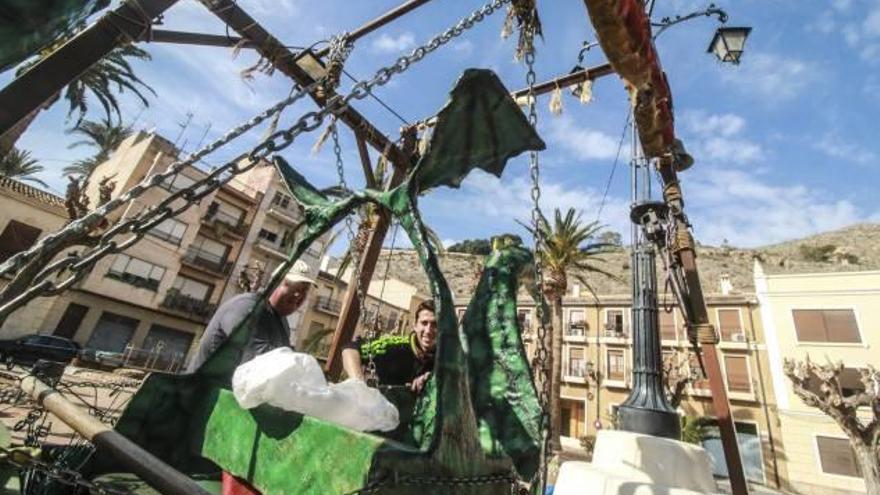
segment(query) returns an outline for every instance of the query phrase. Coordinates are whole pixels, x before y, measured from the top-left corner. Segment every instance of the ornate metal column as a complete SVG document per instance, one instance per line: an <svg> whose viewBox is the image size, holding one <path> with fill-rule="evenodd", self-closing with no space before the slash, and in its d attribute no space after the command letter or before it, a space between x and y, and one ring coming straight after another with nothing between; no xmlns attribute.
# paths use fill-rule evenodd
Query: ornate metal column
<svg viewBox="0 0 880 495"><path fill-rule="evenodd" d="M632 196L631 218L632 222L632 314L632 374L630 396L619 406L618 419L622 430L676 439L680 439L680 421L677 412L667 403L662 382L662 369L658 314L656 260L655 249L651 241L665 236L661 222L668 210L664 202L650 201L650 163L642 155L635 126L633 125L632 155L631 168Z"/></svg>

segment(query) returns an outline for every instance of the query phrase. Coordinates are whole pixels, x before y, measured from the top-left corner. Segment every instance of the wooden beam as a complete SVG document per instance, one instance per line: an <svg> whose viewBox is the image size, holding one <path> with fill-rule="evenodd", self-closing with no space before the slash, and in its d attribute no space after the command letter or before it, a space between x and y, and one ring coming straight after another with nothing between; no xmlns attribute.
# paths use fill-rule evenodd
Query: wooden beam
<svg viewBox="0 0 880 495"><path fill-rule="evenodd" d="M329 352L325 370L330 380L334 381L338 380L342 367L341 351L353 339L357 323L360 316L360 308L357 288L359 284L363 294L366 296L375 268L390 222L387 213L383 211L368 238L366 247L360 257L359 270L359 280L351 280L348 286ZM416 132L414 126L404 130L403 152L412 157L416 144ZM394 169L388 189L392 189L404 181L408 172L408 167L398 165Z"/></svg>
<svg viewBox="0 0 880 495"><path fill-rule="evenodd" d="M373 189L377 188L376 178L369 154L366 142L360 133L356 132L355 134L357 147L365 179L366 186Z"/></svg>
<svg viewBox="0 0 880 495"><path fill-rule="evenodd" d="M255 48L255 45L249 41L242 42L242 38L219 35L155 29L145 34L141 41L149 42L170 43L192 45L223 47L233 47L238 45L242 48Z"/></svg>
<svg viewBox="0 0 880 495"><path fill-rule="evenodd" d="M240 35L254 43L257 51L275 67L303 87L310 85L316 80L302 67L296 63L296 56L239 6L235 0L199 0L222 21ZM355 131L361 133L365 141L380 152L388 151L388 155L395 167L406 163L408 159L400 153L400 149L362 115L351 106L339 114L339 119ZM323 107L326 103L325 96L314 91L311 96L316 103Z"/></svg>
<svg viewBox="0 0 880 495"><path fill-rule="evenodd" d="M558 78L535 85L533 89L535 96L550 92L557 88L563 88L584 82L588 79L593 80L615 73L611 65L608 63L584 69ZM529 95L529 88L524 88L511 93L514 98L523 97Z"/></svg>
<svg viewBox="0 0 880 495"><path fill-rule="evenodd" d="M413 10L429 2L431 0L410 0L389 11L375 19L366 23L360 27L349 33L349 40L354 41L370 33L399 18ZM315 54L321 58L325 56L329 53L329 47L324 48Z"/></svg>
<svg viewBox="0 0 880 495"><path fill-rule="evenodd" d="M0 135L4 134L27 115L52 98L95 63L114 49L132 40L140 39L149 28L153 20L177 2L177 0L140 0L136 2L123 2L116 8L106 13L93 24L82 31L10 83L0 91Z"/></svg>

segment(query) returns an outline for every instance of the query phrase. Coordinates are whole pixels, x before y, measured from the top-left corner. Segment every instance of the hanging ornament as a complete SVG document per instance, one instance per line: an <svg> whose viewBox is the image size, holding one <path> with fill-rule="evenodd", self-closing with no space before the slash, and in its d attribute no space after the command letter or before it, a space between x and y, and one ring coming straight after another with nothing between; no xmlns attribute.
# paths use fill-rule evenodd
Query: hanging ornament
<svg viewBox="0 0 880 495"><path fill-rule="evenodd" d="M553 91L550 99L549 106L550 113L556 116L561 115L563 111L562 96L562 92L558 84Z"/></svg>
<svg viewBox="0 0 880 495"><path fill-rule="evenodd" d="M592 89L593 83L592 79L587 79L582 83L579 94L579 98L580 102L584 104L588 104L592 101L593 97Z"/></svg>
<svg viewBox="0 0 880 495"><path fill-rule="evenodd" d="M502 27L501 36L502 39L507 39L513 32L513 24L515 16L514 12L512 7L509 7Z"/></svg>
<svg viewBox="0 0 880 495"><path fill-rule="evenodd" d="M330 124L325 128L312 148L311 151L312 156L317 155L320 151L323 145L327 139L329 137L333 127L335 126L335 120L331 120Z"/></svg>
<svg viewBox="0 0 880 495"><path fill-rule="evenodd" d="M515 98L516 104L521 107L529 107L534 100L534 96L531 96L527 94Z"/></svg>
<svg viewBox="0 0 880 495"><path fill-rule="evenodd" d="M430 141L433 134L433 127L426 126L424 129L421 137L418 144L418 150L419 156L425 156L429 149L430 145Z"/></svg>

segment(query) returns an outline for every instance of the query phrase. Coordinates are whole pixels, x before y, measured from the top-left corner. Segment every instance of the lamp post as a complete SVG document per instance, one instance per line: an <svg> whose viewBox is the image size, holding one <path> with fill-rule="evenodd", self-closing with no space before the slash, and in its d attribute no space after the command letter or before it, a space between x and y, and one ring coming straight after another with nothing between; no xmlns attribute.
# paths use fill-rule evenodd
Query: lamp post
<svg viewBox="0 0 880 495"><path fill-rule="evenodd" d="M735 65L739 65L746 39L751 31L751 27L719 27L713 37L707 50L707 53L714 53L721 62L727 62Z"/></svg>

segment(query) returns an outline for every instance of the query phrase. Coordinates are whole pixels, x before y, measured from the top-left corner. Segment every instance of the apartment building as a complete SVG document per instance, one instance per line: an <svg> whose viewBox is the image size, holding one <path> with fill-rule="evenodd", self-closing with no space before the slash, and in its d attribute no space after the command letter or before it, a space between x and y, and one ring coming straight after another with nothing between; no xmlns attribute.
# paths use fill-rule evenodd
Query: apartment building
<svg viewBox="0 0 880 495"><path fill-rule="evenodd" d="M614 283L606 287L619 290L618 294L599 294L597 299L574 283L563 301L563 346L561 404L563 445L577 450L580 438L595 435L598 429L615 427L617 408L630 394L632 363L631 298L625 285ZM742 460L749 480L766 486L777 486L785 476L784 467L779 461L779 434L775 418L775 405L759 308L754 295L733 291L729 280L725 276L718 285L725 290L706 295L711 322L718 328L721 338L719 349L732 412L736 425ZM666 301L658 319L664 358L681 365L675 368L689 376L698 377L699 366L689 348L681 314ZM715 415L707 380L695 379L686 387L678 410L683 416L711 417ZM532 356L536 346L537 321L533 301L522 298L517 306L527 352ZM702 442L712 456L715 475L725 476L727 471L719 438L716 431ZM461 300L457 311L463 312L466 304Z"/></svg>
<svg viewBox="0 0 880 495"><path fill-rule="evenodd" d="M766 334L769 362L769 372L779 409L778 414L787 462L791 490L807 495L829 494L834 495L865 493L866 489L847 438L831 419L816 409L806 406L794 393L790 382L783 372L784 359L804 360L808 357L815 362L842 362L846 368L840 378L844 394L855 393L863 389L858 370L870 364L880 369L880 358L874 346L880 345L880 338L875 330L880 322L880 271L843 271L820 273L799 273L795 270L777 270L783 273L770 273L770 267L755 261L754 273L757 298L761 306L762 325ZM868 423L871 419L871 411L860 411L859 418Z"/></svg>
<svg viewBox="0 0 880 495"><path fill-rule="evenodd" d="M102 258L82 281L58 296L38 299L14 314L3 326L4 337L40 332L70 337L88 348L131 356L135 364L149 360L154 367L180 368L197 344L201 332L219 304L241 291L240 271L261 262L266 276L285 258L298 212L285 195L272 165L267 162L252 170L264 182L254 181L253 177L234 178L181 213L153 227L139 242L120 253ZM109 159L95 168L86 191L92 206L99 203L98 181L108 176L115 183L110 197L117 197L148 176L165 171L177 158L178 152L171 142L155 134L139 132L125 140ZM32 245L39 237L62 227L67 221L62 199L12 181L15 187L0 187L0 201L5 202L0 225L19 241L3 253L4 257ZM111 221L124 220L206 177L206 171L190 166L159 186L151 189L112 214ZM315 253L305 260L317 269L319 254ZM183 198L172 202L173 209L183 205ZM290 212L286 219L281 208ZM293 327L300 321L293 317Z"/></svg>

